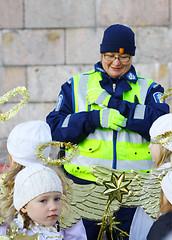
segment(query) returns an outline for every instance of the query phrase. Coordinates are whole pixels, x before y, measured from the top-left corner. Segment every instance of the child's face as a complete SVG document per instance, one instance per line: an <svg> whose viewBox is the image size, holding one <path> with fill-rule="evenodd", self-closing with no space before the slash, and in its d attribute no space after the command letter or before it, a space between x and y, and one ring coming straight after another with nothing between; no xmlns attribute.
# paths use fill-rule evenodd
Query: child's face
<svg viewBox="0 0 172 240"><path fill-rule="evenodd" d="M160 148L159 144L156 144L150 143L148 147L150 150L151 155L154 162L156 162L159 157L160 153Z"/></svg>
<svg viewBox="0 0 172 240"><path fill-rule="evenodd" d="M62 205L61 196L62 196L60 192L51 192L40 195L32 200L21 209L21 210L23 213L27 213L30 218L34 221L42 225L47 226L52 226L56 223L59 216L61 212Z"/></svg>

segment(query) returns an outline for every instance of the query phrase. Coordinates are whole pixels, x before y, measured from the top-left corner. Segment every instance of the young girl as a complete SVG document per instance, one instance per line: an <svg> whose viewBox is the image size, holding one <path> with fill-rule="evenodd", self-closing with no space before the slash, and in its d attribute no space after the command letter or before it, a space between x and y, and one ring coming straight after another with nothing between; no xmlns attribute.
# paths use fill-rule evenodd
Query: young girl
<svg viewBox="0 0 172 240"><path fill-rule="evenodd" d="M10 167L5 172L3 176L3 187L5 190L0 195L0 215L3 219L4 225L0 226L0 236L5 234L8 223L11 222L16 213L16 211L13 205L13 200L14 180L16 175L25 167L31 164L35 164L39 163L43 164L42 160L35 157L35 149L38 145L43 143L52 141L51 132L49 126L46 122L38 120L24 122L19 124L11 131L7 140L7 148L9 153L10 161ZM63 231L65 240L87 240L85 229L81 218L76 224L72 225L72 227L67 229ZM71 187L69 181L58 167L54 168L54 169L61 178L63 186L63 194L66 195L67 191L71 192ZM44 149L44 154L48 157L50 152L50 148Z"/></svg>
<svg viewBox="0 0 172 240"><path fill-rule="evenodd" d="M32 164L19 172L16 177L14 187L13 202L14 206L18 213L16 217L13 221L17 224L18 229L18 233L24 233L27 235L33 235L38 232L41 240L50 238L53 240L57 239L61 240L64 239L63 235L60 231L58 220L60 216L62 209L67 210L67 207L65 195L63 193L63 186L60 177L56 173L56 172L49 168L40 164Z"/></svg>
<svg viewBox="0 0 172 240"><path fill-rule="evenodd" d="M157 119L152 125L150 129L150 132L151 142L149 146L150 152L152 156L153 161L155 162L155 166L158 170L166 168L172 167L172 142L170 141L169 140L172 134L172 113L170 113L162 116ZM154 220L147 214L145 212L142 208L138 207L136 210L131 226L129 239L132 240L145 240L147 239L147 235L151 227L154 222Z"/></svg>
<svg viewBox="0 0 172 240"><path fill-rule="evenodd" d="M153 224L148 234L147 239L148 240L155 240L153 239L160 240L165 240L167 236L168 235L172 233L172 171L169 171L166 175L162 180L161 185L161 193L160 208L161 212L163 215L159 217L159 219L153 223ZM168 239L172 239L172 238L168 238Z"/></svg>

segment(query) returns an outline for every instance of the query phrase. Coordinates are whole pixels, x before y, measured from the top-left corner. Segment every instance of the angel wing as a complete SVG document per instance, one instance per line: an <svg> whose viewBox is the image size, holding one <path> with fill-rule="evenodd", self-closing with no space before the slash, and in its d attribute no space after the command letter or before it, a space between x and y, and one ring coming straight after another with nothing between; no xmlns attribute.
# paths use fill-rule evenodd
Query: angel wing
<svg viewBox="0 0 172 240"><path fill-rule="evenodd" d="M70 204L70 209L69 218L66 220L68 221L60 222L60 226L64 229L71 227L74 224L80 219L83 218L89 219L97 221L101 221L102 220L107 203L108 199L108 196L104 195L103 192L105 190L104 186L100 186L95 184L82 185L73 183L72 181L72 186L73 194L71 195L69 194L68 196ZM115 203L115 200L110 207L111 211L116 211L119 209L119 205Z"/></svg>
<svg viewBox="0 0 172 240"><path fill-rule="evenodd" d="M81 185L72 183L73 191L73 196L68 196L70 200L70 217L65 222L61 222L61 227L65 229L72 226L72 224L76 223L80 218L84 218L97 221L102 221L104 213L107 208L108 202L110 203L110 211L117 211L121 206L126 207L135 207L140 206L154 219L158 218L159 210L159 201L161 186L161 181L167 172L167 171L172 170L172 168L166 169L160 171L154 170L149 173L143 173L138 171L132 170L128 172L125 172L108 168L101 165L95 165L91 167L91 172L96 178L96 184Z"/></svg>
<svg viewBox="0 0 172 240"><path fill-rule="evenodd" d="M153 170L148 173L138 172L140 171L130 170L129 172L125 172L125 180L129 180L131 181L129 185L128 186L128 190L129 190L131 194L123 196L122 202L118 204L120 204L120 206L127 207L135 207L139 206L143 208L147 214L148 214L154 219L158 218L159 212L159 203L161 186L161 182L162 178L166 175L167 172L172 170L172 168L166 168L168 169L158 170ZM96 177L96 182L101 185L104 185L104 182L109 180L110 179L112 174L114 173L118 177L121 175L122 171L112 169L102 166L98 165L94 165L91 169L91 173Z"/></svg>

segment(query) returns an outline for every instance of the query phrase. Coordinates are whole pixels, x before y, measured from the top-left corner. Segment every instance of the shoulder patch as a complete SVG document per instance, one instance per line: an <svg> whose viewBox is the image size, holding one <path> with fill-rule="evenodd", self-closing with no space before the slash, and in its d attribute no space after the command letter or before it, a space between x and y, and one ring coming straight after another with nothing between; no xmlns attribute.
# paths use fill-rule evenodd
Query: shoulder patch
<svg viewBox="0 0 172 240"><path fill-rule="evenodd" d="M125 76L130 80L136 80L137 79L136 75L131 72L130 72Z"/></svg>
<svg viewBox="0 0 172 240"><path fill-rule="evenodd" d="M55 111L59 111L60 108L62 103L63 97L63 95L61 93L58 97L58 98Z"/></svg>
<svg viewBox="0 0 172 240"><path fill-rule="evenodd" d="M157 92L153 94L154 99L156 103L161 103L160 98L161 98L163 94L161 92Z"/></svg>

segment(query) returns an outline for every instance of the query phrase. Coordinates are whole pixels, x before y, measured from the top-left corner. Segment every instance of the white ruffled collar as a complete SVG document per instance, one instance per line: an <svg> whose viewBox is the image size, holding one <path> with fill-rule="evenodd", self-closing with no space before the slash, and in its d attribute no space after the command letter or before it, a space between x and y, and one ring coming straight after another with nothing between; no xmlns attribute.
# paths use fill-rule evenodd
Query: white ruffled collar
<svg viewBox="0 0 172 240"><path fill-rule="evenodd" d="M45 231L57 233L57 224L53 226L45 226L41 225L36 222L34 222L34 226L30 227L33 229L38 232L45 232Z"/></svg>
<svg viewBox="0 0 172 240"><path fill-rule="evenodd" d="M36 222L33 223L35 224L30 225L28 229L28 230L23 228L24 223L23 216L22 218L21 214L18 214L17 218L15 220L19 228L22 232L32 231L33 233L37 233L41 234L43 238L48 239L46 238L57 239L62 240L63 238L63 237L60 232L57 231L57 226L58 226L57 224L53 226L45 226L41 225Z"/></svg>

